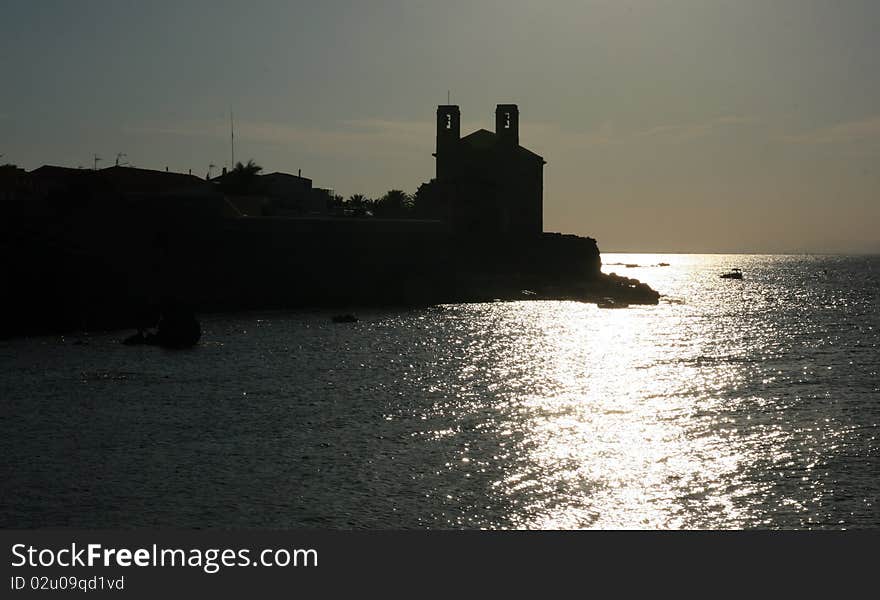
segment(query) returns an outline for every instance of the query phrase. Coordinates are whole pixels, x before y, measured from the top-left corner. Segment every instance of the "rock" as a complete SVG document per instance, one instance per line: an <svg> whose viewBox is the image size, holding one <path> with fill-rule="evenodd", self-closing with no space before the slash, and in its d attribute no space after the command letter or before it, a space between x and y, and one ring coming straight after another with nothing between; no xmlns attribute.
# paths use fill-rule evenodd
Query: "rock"
<svg viewBox="0 0 880 600"><path fill-rule="evenodd" d="M164 311L158 325L156 336L156 344L168 348L182 348L191 347L197 344L201 336L200 325L193 311L185 307L179 306L170 306Z"/></svg>

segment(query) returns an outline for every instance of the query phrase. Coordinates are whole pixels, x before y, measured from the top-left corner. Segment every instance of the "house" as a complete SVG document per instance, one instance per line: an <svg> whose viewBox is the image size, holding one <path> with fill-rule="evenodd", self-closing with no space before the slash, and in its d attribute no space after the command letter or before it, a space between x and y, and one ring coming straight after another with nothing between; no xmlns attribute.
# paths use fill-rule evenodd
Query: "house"
<svg viewBox="0 0 880 600"><path fill-rule="evenodd" d="M279 216L284 217L327 216L329 207L329 194L324 190L312 187L312 180L301 176L278 172L261 175L255 173L245 173L232 170L212 179L214 186L228 196L229 202L236 206L246 216Z"/></svg>
<svg viewBox="0 0 880 600"><path fill-rule="evenodd" d="M28 173L33 183L34 191L36 196L41 199L49 198L59 194L66 194L74 191L84 193L95 176L93 171L48 165L44 165Z"/></svg>
<svg viewBox="0 0 880 600"><path fill-rule="evenodd" d="M113 166L96 171L99 177L107 188L118 193L135 194L191 194L210 191L211 187L202 179L193 175L166 171L161 171L122 166Z"/></svg>
<svg viewBox="0 0 880 600"><path fill-rule="evenodd" d="M263 194L271 199L279 214L287 214L293 216L309 216L326 215L328 211L328 203L322 190L312 187L312 180L301 176L278 172L259 176L259 188Z"/></svg>
<svg viewBox="0 0 880 600"><path fill-rule="evenodd" d="M32 190L32 182L26 171L11 164L0 165L0 202L6 203L24 199Z"/></svg>
<svg viewBox="0 0 880 600"><path fill-rule="evenodd" d="M426 214L448 220L456 232L466 234L501 234L523 236L538 236L543 231L543 166L547 163L541 156L521 146L519 138L519 110L515 104L500 104L496 106L495 132L480 129L464 137L460 136L460 111L458 105L442 105L437 107L436 160L436 177L420 190L420 199L427 207Z"/></svg>
<svg viewBox="0 0 880 600"><path fill-rule="evenodd" d="M30 172L34 193L34 201L45 204L57 214L108 215L126 212L139 214L145 210L154 214L171 215L183 217L235 217L240 213L232 206L207 182L195 176L180 173L116 166L99 170L77 169L45 165Z"/></svg>
<svg viewBox="0 0 880 600"><path fill-rule="evenodd" d="M30 176L34 180L36 193L42 197L58 194L68 195L73 194L95 197L106 197L133 194L164 194L187 193L210 191L210 187L200 178L190 175L165 171L160 171L119 166L108 167L100 170L80 169L44 165L30 172Z"/></svg>

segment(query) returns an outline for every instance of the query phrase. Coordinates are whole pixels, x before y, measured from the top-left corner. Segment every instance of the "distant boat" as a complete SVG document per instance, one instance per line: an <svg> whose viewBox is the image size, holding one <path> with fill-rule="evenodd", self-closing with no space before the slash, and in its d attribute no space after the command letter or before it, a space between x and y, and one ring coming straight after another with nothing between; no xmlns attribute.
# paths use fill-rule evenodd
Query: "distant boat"
<svg viewBox="0 0 880 600"><path fill-rule="evenodd" d="M181 305L172 305L164 309L154 333L143 327L139 328L138 332L122 341L125 346L144 345L158 346L168 349L180 349L189 348L197 345L201 337L201 329L200 324L192 310Z"/></svg>
<svg viewBox="0 0 880 600"><path fill-rule="evenodd" d="M610 297L606 297L601 301L597 302L597 307L605 309L626 308L630 305L623 302L617 301Z"/></svg>
<svg viewBox="0 0 880 600"><path fill-rule="evenodd" d="M733 268L728 272L724 273L719 277L726 279L743 279L743 275L740 268Z"/></svg>

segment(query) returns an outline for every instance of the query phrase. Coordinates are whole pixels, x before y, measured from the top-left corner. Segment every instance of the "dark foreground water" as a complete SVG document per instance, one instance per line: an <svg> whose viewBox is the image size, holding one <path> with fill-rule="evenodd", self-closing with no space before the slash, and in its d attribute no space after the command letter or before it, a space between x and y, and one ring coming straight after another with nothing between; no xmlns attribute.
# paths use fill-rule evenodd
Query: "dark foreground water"
<svg viewBox="0 0 880 600"><path fill-rule="evenodd" d="M452 305L413 311L359 311L359 324L332 324L329 311L207 317L202 345L189 352L119 345L124 333L0 341L0 527L125 527L130 526L320 528L833 528L880 527L880 257L639 255L604 255L605 269L641 279L667 295L658 306L611 310L574 302L529 302ZM743 281L719 279L719 272L736 265L746 272Z"/></svg>

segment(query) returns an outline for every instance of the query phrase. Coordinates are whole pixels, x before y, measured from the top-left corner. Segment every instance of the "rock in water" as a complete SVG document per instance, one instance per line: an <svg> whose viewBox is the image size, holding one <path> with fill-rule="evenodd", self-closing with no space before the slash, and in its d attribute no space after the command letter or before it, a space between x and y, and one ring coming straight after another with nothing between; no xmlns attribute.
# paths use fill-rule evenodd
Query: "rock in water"
<svg viewBox="0 0 880 600"><path fill-rule="evenodd" d="M200 324L192 310L177 305L166 309L159 320L156 336L156 343L162 347L171 348L187 348L197 344L201 336Z"/></svg>

